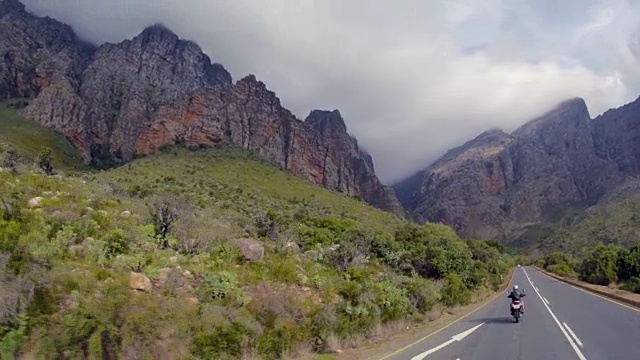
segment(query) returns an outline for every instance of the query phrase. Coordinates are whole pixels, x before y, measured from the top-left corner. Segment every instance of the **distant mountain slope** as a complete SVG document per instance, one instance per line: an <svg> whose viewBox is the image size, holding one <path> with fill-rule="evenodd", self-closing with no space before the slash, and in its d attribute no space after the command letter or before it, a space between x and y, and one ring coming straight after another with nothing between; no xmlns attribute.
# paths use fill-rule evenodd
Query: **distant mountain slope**
<svg viewBox="0 0 640 360"><path fill-rule="evenodd" d="M17 110L11 106L14 104L4 104L0 103L0 152L13 148L20 156L27 158L26 160L35 162L37 159L42 147L49 147L52 151L52 163L55 169L72 170L86 170L83 159L70 142L62 135L55 132L32 121L25 119L19 115Z"/></svg>
<svg viewBox="0 0 640 360"><path fill-rule="evenodd" d="M375 206L403 216L403 210L392 189L383 185L376 176L372 160L348 133L344 122L338 111L312 111L303 123L282 106L276 95L252 75L233 83L230 75L221 64L212 63L196 43L183 40L161 25L150 26L133 39L95 48L80 41L69 26L48 18L41 18L28 14L18 0L4 0L0 5L0 55L4 58L0 70L0 98L27 97L32 99L23 115L64 134L73 144L88 163L100 167L108 167L129 161L136 157L152 154L163 146L180 143L191 148L221 144L232 144L259 153L274 164L316 184L360 198Z"/></svg>
<svg viewBox="0 0 640 360"><path fill-rule="evenodd" d="M497 238L509 243L526 246L552 233L556 225L577 214L604 201L622 186L628 186L630 179L640 173L640 100L591 119L584 100L576 98L564 102L545 114L529 122L510 134L495 130L483 133L475 139L452 151L417 175L394 186L408 212L420 222L437 221L452 225L462 236L486 239Z"/></svg>

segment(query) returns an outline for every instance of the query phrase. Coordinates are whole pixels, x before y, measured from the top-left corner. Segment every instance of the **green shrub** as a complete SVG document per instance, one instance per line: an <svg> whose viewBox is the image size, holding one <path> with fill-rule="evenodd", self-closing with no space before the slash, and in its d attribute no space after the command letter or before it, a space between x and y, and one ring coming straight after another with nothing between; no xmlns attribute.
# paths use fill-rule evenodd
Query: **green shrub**
<svg viewBox="0 0 640 360"><path fill-rule="evenodd" d="M461 278L458 274L453 273L446 276L445 281L445 286L441 290L441 301L445 306L465 305L470 302L470 291L465 285Z"/></svg>
<svg viewBox="0 0 640 360"><path fill-rule="evenodd" d="M412 306L408 296L408 290L397 288L389 279L375 284L374 289L376 293L375 303L381 308L382 314L381 312L382 321L386 322L403 318L407 316L411 312Z"/></svg>
<svg viewBox="0 0 640 360"><path fill-rule="evenodd" d="M547 270L561 276L569 278L577 278L578 274L567 264L555 264L547 267Z"/></svg>
<svg viewBox="0 0 640 360"><path fill-rule="evenodd" d="M624 283L621 288L624 290L629 291L640 294L640 277L633 277Z"/></svg>
<svg viewBox="0 0 640 360"><path fill-rule="evenodd" d="M621 251L619 255L618 264L618 275L621 281L627 281L633 278L640 278L640 243L636 243L629 251Z"/></svg>
<svg viewBox="0 0 640 360"><path fill-rule="evenodd" d="M411 277L404 285L407 290L407 294L412 305L418 312L424 314L431 310L437 303L440 296L439 291L435 283L431 280L418 277Z"/></svg>
<svg viewBox="0 0 640 360"><path fill-rule="evenodd" d="M204 359L239 358L242 353L244 339L250 332L240 323L234 322L229 326L219 326L199 332L194 337L192 350L195 355Z"/></svg>
<svg viewBox="0 0 640 360"><path fill-rule="evenodd" d="M618 278L618 262L619 254L622 248L614 245L606 245L600 244L593 249L586 259L584 259L580 267L579 275L581 280L600 285L608 285L617 282Z"/></svg>
<svg viewBox="0 0 640 360"><path fill-rule="evenodd" d="M129 242L125 235L123 231L119 229L108 231L103 238L106 244L105 251L107 256L109 257L127 253L129 246Z"/></svg>
<svg viewBox="0 0 640 360"><path fill-rule="evenodd" d="M4 359L11 360L15 359L18 352L28 339L28 317L21 317L18 328L11 329L4 334L4 336L0 337L0 358ZM0 330L2 330L1 326Z"/></svg>

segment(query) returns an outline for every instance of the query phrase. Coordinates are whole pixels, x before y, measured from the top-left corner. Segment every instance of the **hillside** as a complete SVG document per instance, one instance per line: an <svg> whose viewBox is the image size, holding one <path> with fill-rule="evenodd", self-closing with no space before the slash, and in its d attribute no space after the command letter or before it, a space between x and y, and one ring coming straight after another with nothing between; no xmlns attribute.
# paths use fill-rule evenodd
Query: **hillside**
<svg viewBox="0 0 640 360"><path fill-rule="evenodd" d="M81 157L70 142L62 135L41 126L34 122L27 119L23 118L15 107L15 103L20 101L0 103L0 144L10 145L13 147L29 161L35 162L43 146L52 149L54 154L53 161L54 166L59 169L70 170L81 170L86 168Z"/></svg>
<svg viewBox="0 0 640 360"><path fill-rule="evenodd" d="M554 251L564 251L577 254L583 254L585 248L591 247L600 243L617 245L628 248L640 242L640 181L636 179L630 179L622 185L611 191L595 205L581 212L573 212L561 218L559 222L553 226L549 226L545 234L535 242L535 248L547 253Z"/></svg>
<svg viewBox="0 0 640 360"><path fill-rule="evenodd" d="M47 176L30 161L0 171L0 294L0 357L10 359L19 356L73 358L168 358L275 359L334 351L374 337L387 326L409 326L437 319L446 308L470 302L473 298L497 287L513 260L493 243L460 240L448 226L430 224L414 226L352 197L331 192L277 168L257 154L229 146L191 150L178 146L163 147L159 153L109 170L96 171L57 169L57 156L67 157L65 146L53 150L54 175ZM27 150L20 130L29 125L29 134L39 134L41 142L56 145L61 136L15 116L10 131L3 134L11 149ZM12 155L1 149L0 163Z"/></svg>
<svg viewBox="0 0 640 360"><path fill-rule="evenodd" d="M69 26L48 17L38 17L28 13L18 0L3 0L0 5L0 55L4 60L0 73L0 98L30 98L21 114L64 135L76 148L87 164L101 169L117 166L142 156L154 154L167 145L181 144L192 149L221 145L233 145L258 153L271 163L313 183L352 196L356 196L373 205L402 217L404 212L392 189L382 184L376 175L372 158L347 131L346 123L338 110L312 110L304 120L298 118L282 105L275 93L253 75L248 75L235 82L224 66L211 60L196 43L183 39L162 25L151 25L132 39L95 46L84 43Z"/></svg>
<svg viewBox="0 0 640 360"><path fill-rule="evenodd" d="M530 121L510 134L497 130L488 131L451 152L413 177L394 186L408 212L419 222L434 221L452 225L461 236L484 239L498 239L507 244L520 247L561 248L573 243L611 240L616 237L620 241L634 231L625 219L631 206L627 197L619 194L633 194L627 188L632 187L638 172L638 153L635 144L640 134L640 121L639 100L591 119L584 100L577 98L566 101L539 117ZM607 222L608 232L621 232L616 235L586 235L599 222ZM569 240L566 234L582 240ZM546 245L535 245L541 241Z"/></svg>

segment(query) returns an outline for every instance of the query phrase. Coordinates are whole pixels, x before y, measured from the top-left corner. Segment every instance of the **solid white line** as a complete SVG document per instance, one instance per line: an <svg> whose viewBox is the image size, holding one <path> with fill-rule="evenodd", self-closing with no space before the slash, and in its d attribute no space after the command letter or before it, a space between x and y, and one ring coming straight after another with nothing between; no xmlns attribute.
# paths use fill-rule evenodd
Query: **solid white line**
<svg viewBox="0 0 640 360"><path fill-rule="evenodd" d="M534 289L541 300L542 300L543 304L551 315L563 334L569 342L571 346L574 350L580 360L587 360L575 343L571 337L560 323L556 316L545 302L543 298L538 291ZM531 284L528 274L527 278ZM522 269L525 273L526 275L526 270Z"/></svg>
<svg viewBox="0 0 640 360"><path fill-rule="evenodd" d="M544 297L543 296L543 300L549 305L550 305L549 301Z"/></svg>
<svg viewBox="0 0 640 360"><path fill-rule="evenodd" d="M579 346L584 348L583 344L577 336L568 325L566 322L561 323L564 325L570 334L575 340L576 342Z"/></svg>

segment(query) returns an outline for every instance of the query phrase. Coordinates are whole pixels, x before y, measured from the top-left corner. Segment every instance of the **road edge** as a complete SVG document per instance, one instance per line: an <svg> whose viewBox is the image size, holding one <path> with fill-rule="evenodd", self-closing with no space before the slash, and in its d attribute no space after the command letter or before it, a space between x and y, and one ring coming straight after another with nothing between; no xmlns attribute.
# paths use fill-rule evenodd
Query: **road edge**
<svg viewBox="0 0 640 360"><path fill-rule="evenodd" d="M513 281L516 272L518 268L514 267L509 270L510 274L507 281L501 285L500 289L495 292L489 299L465 314L458 317L452 321L435 329L430 333L407 345L397 350L377 359L378 360L385 360L397 355L442 331L446 329L480 310L497 299L510 285Z"/></svg>
<svg viewBox="0 0 640 360"><path fill-rule="evenodd" d="M617 301L633 307L640 311L640 301L629 299L613 294L598 290L584 285L579 281L563 277L545 270L536 266L530 266L539 271L543 274L573 286L581 289L590 293L599 295L609 299Z"/></svg>

